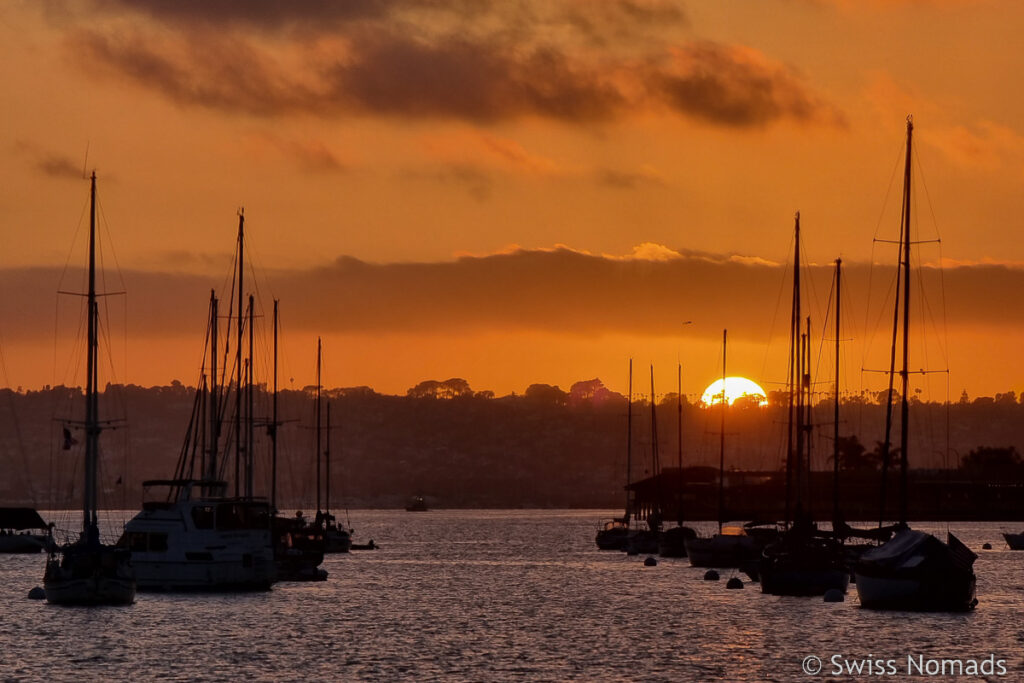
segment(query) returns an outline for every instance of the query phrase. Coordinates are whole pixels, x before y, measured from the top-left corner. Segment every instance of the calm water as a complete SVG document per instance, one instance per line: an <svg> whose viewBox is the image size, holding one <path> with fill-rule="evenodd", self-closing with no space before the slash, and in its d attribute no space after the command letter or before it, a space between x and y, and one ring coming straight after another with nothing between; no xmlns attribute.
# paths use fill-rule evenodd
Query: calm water
<svg viewBox="0 0 1024 683"><path fill-rule="evenodd" d="M216 596L141 594L131 608L63 608L25 598L30 588L41 584L44 556L0 556L0 584L4 606L0 626L0 678L7 680L353 680L564 681L810 680L801 670L801 660L812 654L824 660L823 679L832 671L831 657L895 660L899 679L906 677L907 658L1004 659L1007 675L989 680L1024 680L1024 553L1006 550L999 531L1023 528L1024 524L958 523L950 528L981 555L976 564L980 605L972 614L915 615L872 612L858 608L854 587L845 603L827 605L819 598L782 598L762 595L756 584L728 591L724 582L707 582L683 560L662 559L656 567L643 567L643 558L596 550L593 538L601 511L358 511L350 516L359 543L373 538L382 549L328 557L329 580L318 584L279 584L269 593ZM945 525L921 525L914 528L944 533ZM979 550L987 540L995 550Z"/></svg>

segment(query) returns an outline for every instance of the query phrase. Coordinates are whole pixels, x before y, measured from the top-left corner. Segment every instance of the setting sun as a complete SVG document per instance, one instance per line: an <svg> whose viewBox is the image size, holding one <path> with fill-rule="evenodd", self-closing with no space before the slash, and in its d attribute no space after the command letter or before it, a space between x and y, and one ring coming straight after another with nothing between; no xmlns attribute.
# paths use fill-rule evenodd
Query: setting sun
<svg viewBox="0 0 1024 683"><path fill-rule="evenodd" d="M730 376L723 379L717 380L707 387L702 396L701 401L704 405L708 406L721 403L723 390L723 381L725 388L725 395L729 405L733 404L736 400L742 397L758 398L758 405L767 405L766 393L757 383L744 377Z"/></svg>

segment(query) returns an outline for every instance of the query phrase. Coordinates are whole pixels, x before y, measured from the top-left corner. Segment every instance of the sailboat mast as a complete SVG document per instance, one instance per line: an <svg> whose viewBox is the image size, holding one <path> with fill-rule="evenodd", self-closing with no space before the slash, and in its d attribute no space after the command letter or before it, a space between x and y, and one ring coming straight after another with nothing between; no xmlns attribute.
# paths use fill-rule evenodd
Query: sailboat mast
<svg viewBox="0 0 1024 683"><path fill-rule="evenodd" d="M799 431L796 420L798 379L799 375L799 331L800 309L800 215L798 211L795 215L794 262L793 291L792 296L788 382L789 387L788 406L786 462L785 525L788 529L792 516L792 495L794 474L796 474L796 486L799 490L799 448L794 454L794 430Z"/></svg>
<svg viewBox="0 0 1024 683"><path fill-rule="evenodd" d="M677 509L677 520L679 525L683 524L684 511L683 508L684 487L683 466L682 433L682 422L683 414L681 384L681 362L677 364L677 440L679 479L679 486L678 491L679 501Z"/></svg>
<svg viewBox="0 0 1024 683"><path fill-rule="evenodd" d="M204 478L211 482L218 478L218 461L219 417L218 394L218 369L217 365L218 351L218 301L215 295L215 291L211 289L210 310L211 376L209 398L209 453L207 467L204 473Z"/></svg>
<svg viewBox="0 0 1024 683"><path fill-rule="evenodd" d="M239 219L238 228L238 281L237 304L237 334L236 365L237 371L235 421L235 496L239 496L240 491L241 440L242 442L241 421L242 403L241 390L243 370L242 365L242 341L244 321L243 308L244 244L244 210L240 210L238 215Z"/></svg>
<svg viewBox="0 0 1024 683"><path fill-rule="evenodd" d="M96 175L94 171L91 175L90 206L90 230L88 260L88 282L87 305L88 309L87 340L86 414L85 419L86 438L85 461L85 480L83 500L83 531L97 528L97 477L98 443L100 431L98 412L97 379L98 351L97 326L98 318L97 300L95 288L96 194Z"/></svg>
<svg viewBox="0 0 1024 683"><path fill-rule="evenodd" d="M727 330L723 329L723 357L721 411L719 485L717 510L718 526L718 533L721 534L723 522L724 510L724 465L726 409L728 404L726 388L726 358Z"/></svg>
<svg viewBox="0 0 1024 683"><path fill-rule="evenodd" d="M331 423L330 415L331 413L331 404L329 400L326 406L326 427L324 456L325 466L325 511L329 516L330 512L330 497L331 479L330 466L331 462L330 451Z"/></svg>
<svg viewBox="0 0 1024 683"><path fill-rule="evenodd" d="M277 438L278 416L278 323L278 312L279 302L276 298L273 303L273 384L272 407L272 420L269 430L269 434L271 442L271 508L276 512L277 472Z"/></svg>
<svg viewBox="0 0 1024 683"><path fill-rule="evenodd" d="M657 423L656 412L656 403L654 383L653 363L650 367L651 391L652 453L652 473L658 483L657 489L658 499L658 508L656 512L660 522L662 511L664 504L664 496L663 483L660 476L661 472L658 445Z"/></svg>
<svg viewBox="0 0 1024 683"><path fill-rule="evenodd" d="M812 503L811 490L811 479L812 475L811 464L811 448L812 444L811 433L812 428L811 409L811 385L810 366L811 342L810 315L805 318L805 331L803 339L803 348L801 384L802 404L803 408L802 417L803 450L806 454L802 465L805 482L804 498L808 519L813 519L811 512Z"/></svg>
<svg viewBox="0 0 1024 683"><path fill-rule="evenodd" d="M900 513L899 521L902 526L907 524L908 430L909 405L908 401L909 379L909 309L910 275L911 185L912 151L912 134L913 128L912 117L907 118L907 137L903 200L903 296L904 300L903 313L903 341L901 404L900 489Z"/></svg>
<svg viewBox="0 0 1024 683"><path fill-rule="evenodd" d="M248 301L248 337L249 351L247 363L246 384L247 408L246 423L247 431L246 436L245 459L246 485L246 498L252 498L254 494L254 296L250 294Z"/></svg>
<svg viewBox="0 0 1024 683"><path fill-rule="evenodd" d="M316 505L318 516L321 511L321 355L322 349L321 340L318 336L316 375L315 404L315 408L316 414L315 418L316 464Z"/></svg>
<svg viewBox="0 0 1024 683"><path fill-rule="evenodd" d="M835 263L835 316L834 325L835 347L834 425L833 438L833 529L839 520L839 472L840 468L839 461L839 420L840 414L839 410L840 396L840 323L841 301L841 259L836 258Z"/></svg>

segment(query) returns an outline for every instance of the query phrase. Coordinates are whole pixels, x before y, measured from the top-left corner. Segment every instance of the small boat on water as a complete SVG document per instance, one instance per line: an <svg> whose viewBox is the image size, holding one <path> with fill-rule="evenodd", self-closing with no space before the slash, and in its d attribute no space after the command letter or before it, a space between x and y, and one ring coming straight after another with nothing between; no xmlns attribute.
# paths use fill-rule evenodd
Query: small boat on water
<svg viewBox="0 0 1024 683"><path fill-rule="evenodd" d="M52 526L47 524L34 508L21 507L0 508L0 553L7 554L39 553L51 546L53 542L51 530Z"/></svg>
<svg viewBox="0 0 1024 683"><path fill-rule="evenodd" d="M680 362L677 366L677 465L679 472L676 516L677 526L663 529L659 537L658 548L658 554L663 557L679 558L686 557L686 542L693 539L697 538L697 533L693 528L684 525L683 489L685 485L683 463L683 438L682 419L683 415L681 378L682 372L682 367Z"/></svg>
<svg viewBox="0 0 1024 683"><path fill-rule="evenodd" d="M79 425L85 432L84 457L84 481L82 506L82 530L78 540L62 545L50 547L44 572L43 585L47 601L54 604L91 606L96 605L128 605L134 602L136 590L135 575L127 549L102 543L98 524L98 493L97 478L99 458L99 437L106 423L101 421L99 411L98 378L99 318L96 287L96 174L91 174L88 267L86 364L85 419ZM72 440L66 439L70 449Z"/></svg>
<svg viewBox="0 0 1024 683"><path fill-rule="evenodd" d="M427 503L424 497L420 495L417 495L410 499L409 503L406 505L405 510L408 512L424 512L428 511Z"/></svg>
<svg viewBox="0 0 1024 683"><path fill-rule="evenodd" d="M620 517L616 517L602 522L595 537L595 542L600 550L607 550L626 551L631 531L630 525L632 517L632 496L630 488L632 457L632 359L630 359L628 380L627 403L626 476L626 497L624 514Z"/></svg>
<svg viewBox="0 0 1024 683"><path fill-rule="evenodd" d="M1024 550L1024 532L1016 534L1010 533L1003 533L1004 539L1011 550Z"/></svg>
<svg viewBox="0 0 1024 683"><path fill-rule="evenodd" d="M723 330L722 367L722 390L720 402L721 415L720 424L720 455L718 483L718 532L710 537L696 537L685 540L686 552L691 566L706 568L742 568L755 567L760 553L760 547L742 526L724 526L725 513L724 502L726 412L729 404L725 391L727 330Z"/></svg>
<svg viewBox="0 0 1024 683"><path fill-rule="evenodd" d="M888 398L886 402L886 428L883 446L883 487L887 471L891 440L894 380L897 374L901 377L900 404L900 505L898 530L891 540L862 554L854 567L856 587L863 608L926 611L966 611L976 607L976 578L972 567L977 556L950 532L945 543L932 535L910 529L907 523L907 495L909 396L909 306L911 290L911 196L913 121L908 115L898 272L901 280L896 290ZM902 313L902 370L896 370L898 320Z"/></svg>
<svg viewBox="0 0 1024 683"><path fill-rule="evenodd" d="M317 510L313 525L319 530L323 538L325 553L349 553L352 544L351 531L338 523L336 517L330 512L331 502L331 472L330 441L331 431L330 410L331 406L329 402L326 407L326 447L321 452L321 416L323 412L321 400L321 370L322 348L321 342L318 337L315 404L316 456L316 502ZM325 473L323 487L321 484L321 454L323 459ZM321 510L321 487L324 492L324 506Z"/></svg>

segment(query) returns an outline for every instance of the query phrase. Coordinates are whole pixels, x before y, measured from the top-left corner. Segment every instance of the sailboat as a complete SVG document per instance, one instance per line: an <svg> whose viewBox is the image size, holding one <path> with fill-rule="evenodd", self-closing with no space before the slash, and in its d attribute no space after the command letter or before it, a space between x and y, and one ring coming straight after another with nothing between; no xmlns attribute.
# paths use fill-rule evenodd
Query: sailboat
<svg viewBox="0 0 1024 683"><path fill-rule="evenodd" d="M950 532L944 542L932 535L910 529L907 523L908 426L909 420L909 317L911 230L911 184L913 121L908 115L899 258L897 274L902 280L897 287L894 317L888 399L886 403L886 432L883 444L883 473L889 456L897 341L900 317L902 312L902 342L900 452L900 506L898 530L891 540L862 554L854 568L857 591L863 608L926 611L966 611L976 607L976 578L972 567L977 556Z"/></svg>
<svg viewBox="0 0 1024 683"><path fill-rule="evenodd" d="M626 482L625 490L626 494L625 508L622 516L605 521L597 532L595 540L599 550L616 550L623 551L627 549L627 544L630 531L630 523L632 512L632 495L629 487L631 478L632 450L632 359L630 359L627 399Z"/></svg>
<svg viewBox="0 0 1024 683"><path fill-rule="evenodd" d="M677 464L679 473L678 485L678 506L676 512L677 526L663 529L659 537L659 554L663 557L686 557L686 541L698 537L695 530L683 524L684 520L683 491L684 487L683 472L683 443L682 420L683 413L682 402L681 377L681 362L677 367L677 448L678 460Z"/></svg>
<svg viewBox="0 0 1024 683"><path fill-rule="evenodd" d="M800 251L800 213L795 216L795 248L792 309L790 335L789 388L789 417L787 431L786 530L776 542L765 547L759 562L759 574L762 590L766 594L807 596L822 595L829 590L836 589L845 592L849 583L849 573L845 567L843 545L833 534L820 531L805 506L805 492L808 505L811 476L810 459L810 323L808 317L806 334L801 332ZM840 263L836 260L836 305L835 325L836 347L836 427L838 431L839 346L839 302ZM792 526L789 520L791 492L796 489L796 510ZM838 510L835 506L832 517L838 520ZM834 497L834 505L838 506L838 498Z"/></svg>
<svg viewBox="0 0 1024 683"><path fill-rule="evenodd" d="M746 534L743 527L724 527L724 464L725 442L725 421L726 411L729 404L726 393L726 356L727 330L723 330L723 362L720 435L720 451L718 501L717 506L718 532L710 537L696 537L685 541L686 552L692 567L738 568L756 562L757 546L754 539Z"/></svg>
<svg viewBox="0 0 1024 683"><path fill-rule="evenodd" d="M629 555L659 553L659 547L664 500L661 477L661 471L659 458L656 411L656 402L654 390L653 364L651 371L651 455L652 477L657 483L657 491L656 501L649 509L636 511L636 522L640 521L641 517L645 517L647 528L640 527L632 528L628 531L625 550Z"/></svg>
<svg viewBox="0 0 1024 683"><path fill-rule="evenodd" d="M1010 533L1003 533L1004 539L1011 550L1024 550L1024 532L1016 534Z"/></svg>
<svg viewBox="0 0 1024 683"><path fill-rule="evenodd" d="M327 405L326 418L326 449L321 451L321 436L323 432L321 418L323 413L321 388L322 343L318 337L316 376L315 413L316 500L317 509L314 524L324 538L324 553L348 553L352 544L350 531L339 525L335 517L330 511L330 486L331 482L330 463L330 404ZM321 482L321 458L325 466L325 481ZM325 493L325 506L321 509L321 490Z"/></svg>
<svg viewBox="0 0 1024 683"><path fill-rule="evenodd" d="M96 176L94 171L91 176L89 249L88 253L87 340L85 415L82 425L85 432L85 449L82 531L77 541L50 549L44 572L44 589L47 602L65 605L126 605L135 602L136 584L129 552L124 548L103 544L100 539L98 520L98 495L97 478L99 455L99 438L103 428L99 413L98 386L98 313L96 283Z"/></svg>
<svg viewBox="0 0 1024 683"><path fill-rule="evenodd" d="M129 521L119 544L130 552L140 591L268 591L276 579L271 530L271 509L268 501L253 496L252 437L252 360L243 362L242 350L245 324L248 318L250 358L252 354L253 297L249 297L248 317L243 312L243 278L244 214L238 214L238 303L234 377L221 378L218 373L219 300L211 291L206 350L210 363L209 384L206 380L206 356L202 363L200 388L173 479L144 481L144 508ZM235 492L230 496L225 476L229 459L227 442L234 438ZM235 400L233 427L223 418L232 386ZM249 407L248 429L243 430L242 405Z"/></svg>
<svg viewBox="0 0 1024 683"><path fill-rule="evenodd" d="M9 554L38 553L52 545L52 527L46 523L34 508L24 507L5 507L0 509L0 553Z"/></svg>

